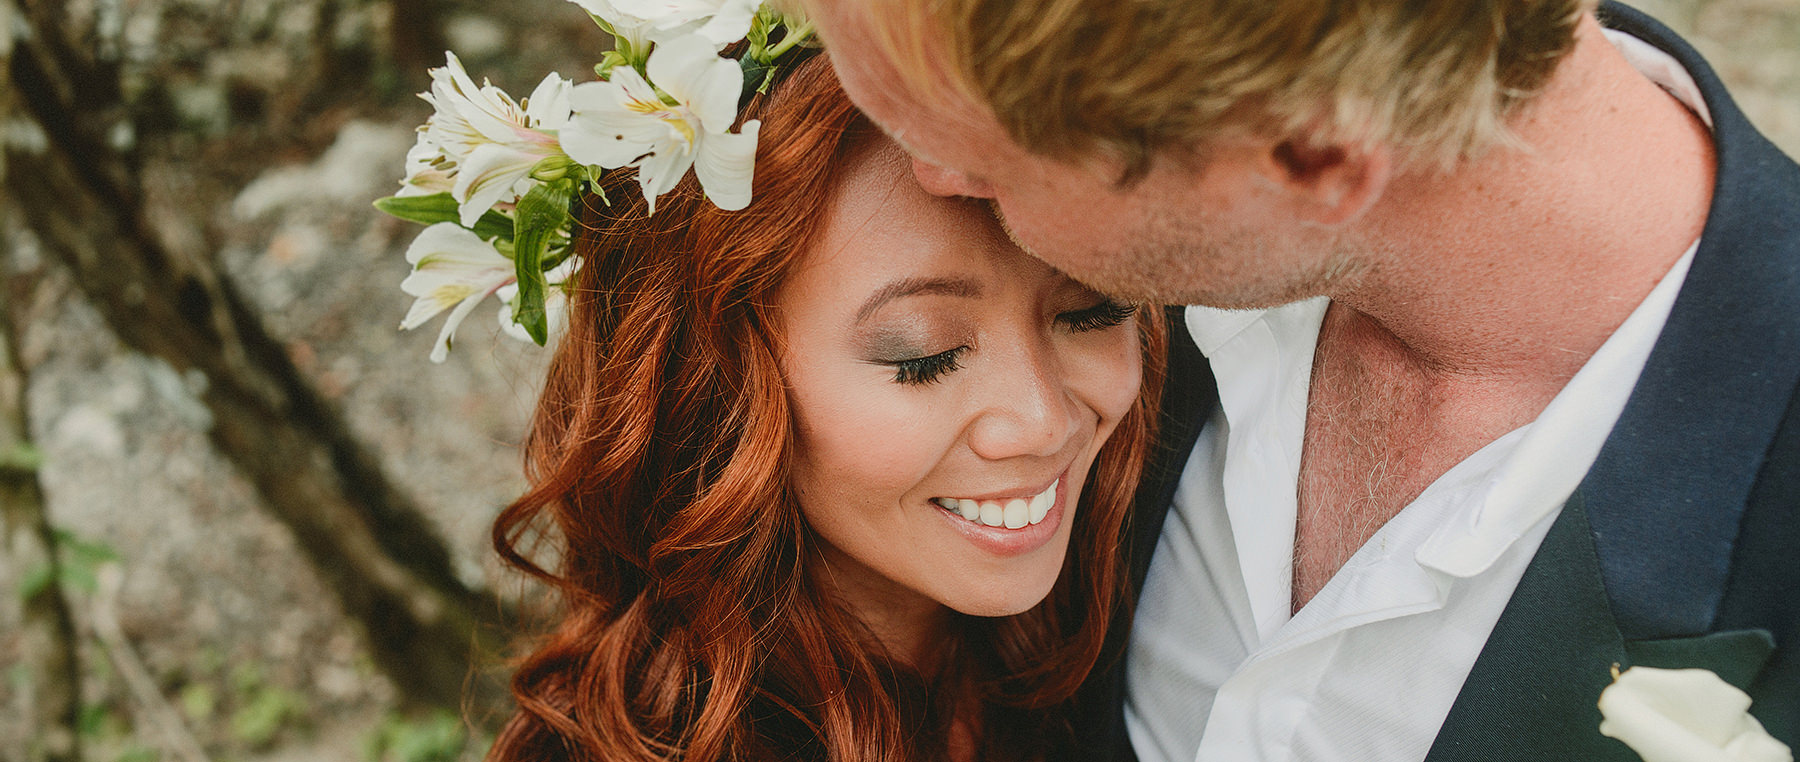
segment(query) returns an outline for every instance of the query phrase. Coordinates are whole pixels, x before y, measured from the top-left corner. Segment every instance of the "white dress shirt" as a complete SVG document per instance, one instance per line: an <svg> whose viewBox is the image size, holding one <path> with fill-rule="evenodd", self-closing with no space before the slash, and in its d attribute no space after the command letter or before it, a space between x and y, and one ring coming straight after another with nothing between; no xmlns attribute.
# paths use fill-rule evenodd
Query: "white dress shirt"
<svg viewBox="0 0 1800 762"><path fill-rule="evenodd" d="M1210 360L1222 405L1208 421L1184 470L1141 595L1127 660L1126 730L1143 762L1290 760L1365 762L1423 760L1499 616L1562 505L1594 462L1663 327L1695 252L1690 249L1534 421L1495 440L1446 472L1376 532L1300 611L1290 616L1298 479L1313 353L1327 301L1321 298L1258 312L1189 307L1185 322L1196 345ZM1710 121L1695 83L1673 59L1635 38L1609 31L1607 36L1639 70Z"/></svg>

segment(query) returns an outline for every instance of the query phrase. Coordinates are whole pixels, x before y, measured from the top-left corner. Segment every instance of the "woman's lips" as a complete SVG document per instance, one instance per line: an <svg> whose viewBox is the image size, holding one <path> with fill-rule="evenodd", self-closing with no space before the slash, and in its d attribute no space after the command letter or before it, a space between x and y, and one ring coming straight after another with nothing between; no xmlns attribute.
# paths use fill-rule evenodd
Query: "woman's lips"
<svg viewBox="0 0 1800 762"><path fill-rule="evenodd" d="M1042 522L1054 504L1061 481L1060 477L1047 488L1033 496L983 500L941 497L932 499L941 507L957 514L966 520L990 527L1003 527L1007 529L1019 529Z"/></svg>
<svg viewBox="0 0 1800 762"><path fill-rule="evenodd" d="M1067 471L1037 495L998 499L970 500L975 506L975 519L968 518L964 511L964 499L938 498L931 501L946 521L978 547L991 554L1002 556L1020 555L1042 547L1054 537L1065 514ZM994 516L995 510L999 513L997 525L984 520ZM945 504L953 500L956 507L952 509Z"/></svg>

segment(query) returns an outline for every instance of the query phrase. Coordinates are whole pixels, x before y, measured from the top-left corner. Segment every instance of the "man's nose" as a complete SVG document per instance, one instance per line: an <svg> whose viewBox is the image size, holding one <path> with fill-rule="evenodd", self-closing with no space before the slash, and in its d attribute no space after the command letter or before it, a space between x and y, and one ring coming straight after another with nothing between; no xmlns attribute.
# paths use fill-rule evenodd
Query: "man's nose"
<svg viewBox="0 0 1800 762"><path fill-rule="evenodd" d="M991 187L985 181L979 180L959 171L949 169L915 158L913 162L913 170L916 178L922 188L933 195L949 197L960 196L985 199L994 197Z"/></svg>

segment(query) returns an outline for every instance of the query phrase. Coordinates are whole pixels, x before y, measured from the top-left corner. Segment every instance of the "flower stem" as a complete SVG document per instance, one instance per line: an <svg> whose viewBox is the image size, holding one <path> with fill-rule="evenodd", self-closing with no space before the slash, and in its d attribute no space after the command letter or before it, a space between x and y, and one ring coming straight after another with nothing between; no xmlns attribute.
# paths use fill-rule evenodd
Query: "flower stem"
<svg viewBox="0 0 1800 762"><path fill-rule="evenodd" d="M799 28L790 30L777 45L768 50L768 59L772 61L778 58L799 43L810 36L814 30L814 25L810 20L802 24Z"/></svg>

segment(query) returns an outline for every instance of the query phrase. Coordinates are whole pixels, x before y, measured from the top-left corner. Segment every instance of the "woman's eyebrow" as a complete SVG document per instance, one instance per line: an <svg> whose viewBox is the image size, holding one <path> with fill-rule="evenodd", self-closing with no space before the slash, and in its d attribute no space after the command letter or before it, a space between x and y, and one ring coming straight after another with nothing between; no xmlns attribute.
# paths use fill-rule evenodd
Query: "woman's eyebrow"
<svg viewBox="0 0 1800 762"><path fill-rule="evenodd" d="M919 295L945 295L972 298L982 295L981 283L973 279L953 277L929 277L925 278L906 278L890 282L875 292L859 309L855 321L860 323L886 303L904 297Z"/></svg>

